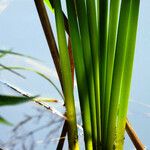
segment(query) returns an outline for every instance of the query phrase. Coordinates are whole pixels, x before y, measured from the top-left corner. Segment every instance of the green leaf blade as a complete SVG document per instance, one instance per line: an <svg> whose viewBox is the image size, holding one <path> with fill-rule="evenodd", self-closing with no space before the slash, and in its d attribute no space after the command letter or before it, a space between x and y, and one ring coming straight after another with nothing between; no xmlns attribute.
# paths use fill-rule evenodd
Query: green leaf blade
<svg viewBox="0 0 150 150"><path fill-rule="evenodd" d="M0 124L6 125L8 126L12 126L14 125L1 116L0 117Z"/></svg>
<svg viewBox="0 0 150 150"><path fill-rule="evenodd" d="M7 106L16 105L28 102L35 98L36 97L30 97L16 96L4 95L0 95L0 106Z"/></svg>
<svg viewBox="0 0 150 150"><path fill-rule="evenodd" d="M44 2L48 7L51 11L52 12L54 13L54 9L52 4L52 0L44 0Z"/></svg>
<svg viewBox="0 0 150 150"><path fill-rule="evenodd" d="M62 79L64 96L65 103L66 109L66 115L68 119L67 121L68 123L68 129L69 127L68 133L69 145L69 149L79 149L78 140L77 130L76 121L76 114L74 97L73 92L73 85L71 71L70 61L69 56L66 39L65 31L64 20L62 11L61 4L60 0L56 0L58 1L54 1L54 5L55 15L56 25L58 41L60 56L60 66L62 75Z"/></svg>
<svg viewBox="0 0 150 150"><path fill-rule="evenodd" d="M104 137L104 141L106 141L107 135L108 120L109 112L110 99L111 93L112 80L113 76L114 61L115 57L116 45L117 37L118 25L120 10L120 5L121 1L119 0L111 0L110 3L109 23L108 32L107 50L107 61L106 74L106 78L105 95L104 108L105 115L103 125L104 129L103 127L104 132L103 137Z"/></svg>
<svg viewBox="0 0 150 150"><path fill-rule="evenodd" d="M135 49L136 39L137 26L138 22L138 17L140 0L132 0L131 13L129 23L130 24L128 36L127 50L125 63L124 72L121 91L120 100L119 110L117 126L117 131L116 138L117 136L116 143L116 148L119 149L123 149L124 141L124 135L125 131L126 119L128 107L129 98L130 94L130 90L132 74L133 65Z"/></svg>
<svg viewBox="0 0 150 150"><path fill-rule="evenodd" d="M118 112L121 89L121 86L123 78L123 72L125 64L125 59L127 48L127 36L129 29L129 19L131 11L131 4L132 0L122 0L120 16L118 32L117 41L116 51L114 65L113 78L112 82L111 95L110 105L108 123L108 127L107 142L106 147L107 145L107 149L113 149L115 142L116 134L116 130L117 112Z"/></svg>

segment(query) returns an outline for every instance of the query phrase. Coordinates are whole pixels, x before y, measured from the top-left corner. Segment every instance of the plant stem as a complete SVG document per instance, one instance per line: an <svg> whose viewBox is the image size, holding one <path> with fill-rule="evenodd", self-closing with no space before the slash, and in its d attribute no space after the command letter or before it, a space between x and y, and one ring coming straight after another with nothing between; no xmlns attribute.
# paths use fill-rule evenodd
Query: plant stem
<svg viewBox="0 0 150 150"><path fill-rule="evenodd" d="M137 150L144 150L145 148L145 147L138 137L136 133L133 129L131 125L127 119L126 124L126 130L130 138L134 145Z"/></svg>
<svg viewBox="0 0 150 150"><path fill-rule="evenodd" d="M60 139L57 145L57 150L63 149L63 144L64 146L65 139L68 129L68 125L66 120L65 120L62 130L60 137L60 138ZM74 62L72 53L71 40L69 36L68 38L68 50L70 62L71 70L72 78L72 82L73 88L74 90ZM61 137L65 137L63 138L61 138ZM65 20L64 21L65 23Z"/></svg>
<svg viewBox="0 0 150 150"><path fill-rule="evenodd" d="M122 85L121 90L120 100L119 109L118 119L117 126L117 133L116 138L117 136L116 144L116 148L121 149L123 149L124 139L124 135L126 122L126 118L128 107L129 98L130 92L131 81L133 64L134 58L135 47L136 39L137 26L138 20L139 6L140 0L132 0L130 17L129 22L129 28L127 40L128 40L127 47L126 57L124 70L123 75Z"/></svg>
<svg viewBox="0 0 150 150"><path fill-rule="evenodd" d="M116 126L118 107L121 90L121 85L123 77L123 73L125 61L126 52L127 48L127 35L129 27L129 20L131 9L131 4L132 0L122 0L120 16L118 33L117 42L115 59L114 66L113 76L111 92L111 97L109 113L108 126L107 139L107 143L106 145L107 149L113 149L115 145L116 131Z"/></svg>
<svg viewBox="0 0 150 150"><path fill-rule="evenodd" d="M106 74L106 78L105 95L104 108L105 116L103 121L104 125L104 132L103 136L105 142L106 141L107 135L108 120L109 110L110 100L111 90L113 74L114 63L116 47L117 36L119 15L120 13L120 0L111 0L110 3L110 7L109 22L109 26L107 46L108 46L107 55L107 61Z"/></svg>
<svg viewBox="0 0 150 150"><path fill-rule="evenodd" d="M99 30L100 46L100 50L99 54L100 64L99 63L100 70L99 68L100 76L100 92L101 108L101 117L102 131L103 132L104 132L104 114L105 116L104 111L104 103L105 89L106 73L107 54L107 43L108 21L108 0L100 0L100 13L99 18L100 16L99 21ZM103 134L102 132L102 136L103 136Z"/></svg>
<svg viewBox="0 0 150 150"><path fill-rule="evenodd" d="M90 41L90 36L88 23L88 19L86 10L85 3L84 1L76 0L75 0L76 2L77 13L79 22L79 26L81 35L81 39L83 51L84 59L85 68L87 79L89 97L90 109L91 117L92 127L93 145L96 149L97 141L97 123L96 112L95 95L95 90L96 90L94 86L94 73L93 68L92 57Z"/></svg>
<svg viewBox="0 0 150 150"><path fill-rule="evenodd" d="M59 142L58 142L56 150L62 150L64 145L65 139L68 129L68 123L65 119L64 123L61 134L59 140ZM63 137L65 138L62 138Z"/></svg>
<svg viewBox="0 0 150 150"><path fill-rule="evenodd" d="M78 140L77 130L76 121L76 116L74 100L73 91L72 81L71 74L71 68L70 64L69 55L67 49L67 44L66 40L64 22L63 17L60 0L56 0L58 1L54 1L54 7L56 23L57 32L58 40L60 55L60 64L61 68L63 85L64 89L64 95L65 99L66 113L68 125L68 133L69 147L71 150L75 150L79 149Z"/></svg>
<svg viewBox="0 0 150 150"><path fill-rule="evenodd" d="M51 54L51 55L53 59L53 63L54 61L55 66L62 88L63 90L62 79L60 67L60 60L58 51L55 40L51 26L50 22L49 21L48 14L47 16L46 8L45 8L43 0L34 0L36 5L37 10L39 15L39 17L41 21L42 26L46 37L47 41Z"/></svg>
<svg viewBox="0 0 150 150"><path fill-rule="evenodd" d="M89 99L87 82L87 78L85 69L83 53L81 41L79 32L78 27L77 20L76 16L75 5L73 0L68 0L66 1L67 5L68 18L70 34L72 47L74 59L76 73L78 90L80 102L82 119L83 123L84 135L85 142L85 146L87 150L92 150L93 148L92 140L91 121L90 110Z"/></svg>
<svg viewBox="0 0 150 150"><path fill-rule="evenodd" d="M98 145L100 145L101 139L101 119L100 100L100 87L99 64L99 49L98 36L98 32L96 16L96 12L95 1L91 0L86 0L87 8L88 23L89 25L90 41L91 46L92 58L91 62L93 62L94 77L95 91L95 97L96 109L97 129Z"/></svg>

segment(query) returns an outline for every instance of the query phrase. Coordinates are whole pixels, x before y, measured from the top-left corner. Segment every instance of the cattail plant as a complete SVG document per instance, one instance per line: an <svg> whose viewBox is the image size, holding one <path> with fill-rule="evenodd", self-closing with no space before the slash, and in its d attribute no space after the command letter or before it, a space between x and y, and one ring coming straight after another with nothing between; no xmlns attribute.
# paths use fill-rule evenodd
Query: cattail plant
<svg viewBox="0 0 150 150"><path fill-rule="evenodd" d="M56 0L35 0L35 2L38 12L47 40L61 84L64 98L64 104L66 108L66 113L67 121L66 119L68 137L69 149L74 150L79 149L77 124L76 117L76 110L73 87L73 69L75 70L82 119L84 135L84 139L85 149L90 150L112 150L114 149L119 150L123 149L126 124L126 120L131 81L135 47L138 22L138 17L140 0L80 0L68 0L64 1ZM54 38L51 26L45 7L44 2L55 16L56 27L57 31L57 39ZM66 6L67 15L64 14L62 7L62 3L67 5ZM144 149L142 144L135 144L136 148ZM71 47L68 51L67 40L69 38L68 46L70 44ZM74 61L74 65L70 62ZM57 149L60 149L59 145Z"/></svg>

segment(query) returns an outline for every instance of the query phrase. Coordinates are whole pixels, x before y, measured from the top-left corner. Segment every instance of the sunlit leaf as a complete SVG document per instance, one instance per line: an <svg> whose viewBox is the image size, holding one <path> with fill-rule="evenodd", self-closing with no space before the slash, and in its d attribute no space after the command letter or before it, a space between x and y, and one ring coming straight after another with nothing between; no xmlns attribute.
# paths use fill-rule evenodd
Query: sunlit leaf
<svg viewBox="0 0 150 150"><path fill-rule="evenodd" d="M31 99L32 97L31 95L16 87L12 85L11 85L8 83L1 81L0 82L9 88L21 95L29 99ZM58 100L50 98L40 97L34 97L36 98L33 97L33 99L32 100L36 102L52 102L57 103L58 101Z"/></svg>
<svg viewBox="0 0 150 150"><path fill-rule="evenodd" d="M53 13L54 13L54 10L52 6L52 0L44 0L44 2Z"/></svg>
<svg viewBox="0 0 150 150"><path fill-rule="evenodd" d="M13 124L8 121L1 116L0 117L0 124L9 125L7 126L12 126Z"/></svg>
<svg viewBox="0 0 150 150"><path fill-rule="evenodd" d="M4 106L13 105L21 104L27 102L28 102L35 98L36 97L30 97L16 96L4 95L0 95L0 106Z"/></svg>

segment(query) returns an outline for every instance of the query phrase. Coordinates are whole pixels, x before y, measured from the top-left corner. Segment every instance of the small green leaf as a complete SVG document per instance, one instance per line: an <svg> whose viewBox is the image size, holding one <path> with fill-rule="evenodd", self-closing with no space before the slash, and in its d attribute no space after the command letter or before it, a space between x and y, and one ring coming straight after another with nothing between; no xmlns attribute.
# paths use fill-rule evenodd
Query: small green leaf
<svg viewBox="0 0 150 150"><path fill-rule="evenodd" d="M2 106L15 105L23 103L28 102L31 100L35 98L36 97L30 97L16 96L4 95L0 95L0 106Z"/></svg>
<svg viewBox="0 0 150 150"><path fill-rule="evenodd" d="M0 58L1 58L7 55L13 55L21 57L28 58L34 60L39 61L39 59L33 57L23 54L11 51L12 50L4 50L0 49Z"/></svg>
<svg viewBox="0 0 150 150"><path fill-rule="evenodd" d="M1 116L0 117L0 124L9 125L7 126L12 126L13 124L8 121Z"/></svg>
<svg viewBox="0 0 150 150"><path fill-rule="evenodd" d="M53 13L54 13L53 4L52 5L52 0L44 0L44 2Z"/></svg>
<svg viewBox="0 0 150 150"><path fill-rule="evenodd" d="M0 68L1 67L5 70L7 70L12 73L24 79L25 79L25 77L19 73L8 67L2 64L0 64Z"/></svg>
<svg viewBox="0 0 150 150"><path fill-rule="evenodd" d="M54 85L56 84L50 79L49 78L49 77L42 73L38 71L31 68L23 67L17 67L7 66L7 68L14 70L24 70L33 72L40 76L46 80L52 85L53 85L53 86L57 91L62 98L64 98L63 95L57 86L58 85ZM4 70L4 68L0 66L0 70Z"/></svg>

